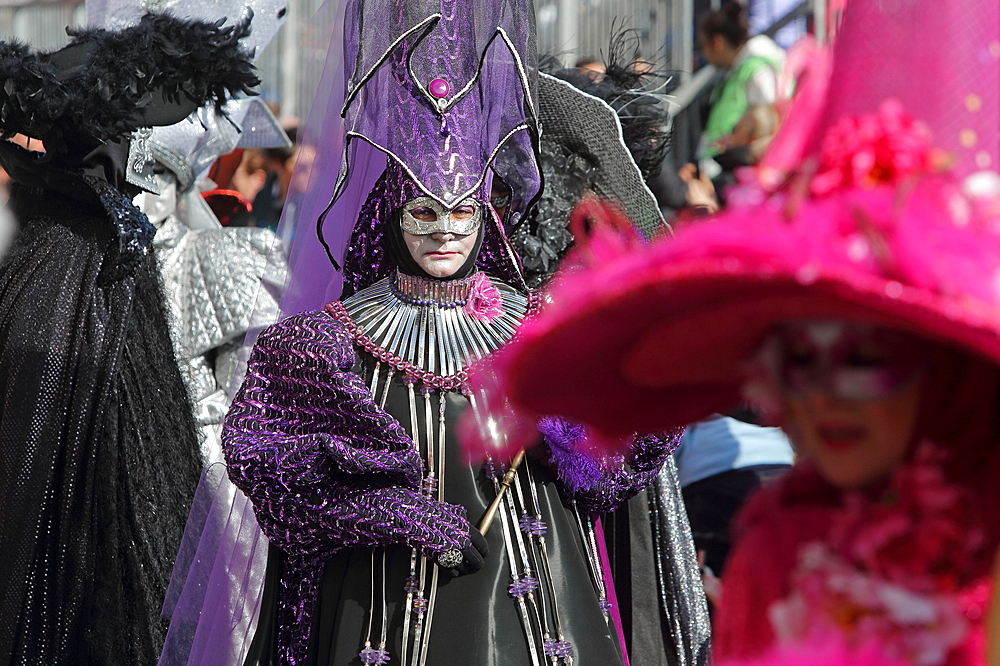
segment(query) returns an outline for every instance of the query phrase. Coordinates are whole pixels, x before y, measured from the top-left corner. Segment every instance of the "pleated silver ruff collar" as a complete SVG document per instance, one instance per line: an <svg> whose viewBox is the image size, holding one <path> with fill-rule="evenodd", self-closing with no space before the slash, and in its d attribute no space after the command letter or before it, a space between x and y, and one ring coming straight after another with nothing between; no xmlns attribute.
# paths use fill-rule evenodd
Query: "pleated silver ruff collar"
<svg viewBox="0 0 1000 666"><path fill-rule="evenodd" d="M496 350L513 336L522 319L534 306L534 299L495 279L488 280L500 293L502 310L490 320L474 317L467 307L476 285L477 274L461 280L441 281L397 273L339 302L330 303L325 310L348 327L358 345L398 371L437 388L459 391L465 383L465 368L474 361Z"/></svg>

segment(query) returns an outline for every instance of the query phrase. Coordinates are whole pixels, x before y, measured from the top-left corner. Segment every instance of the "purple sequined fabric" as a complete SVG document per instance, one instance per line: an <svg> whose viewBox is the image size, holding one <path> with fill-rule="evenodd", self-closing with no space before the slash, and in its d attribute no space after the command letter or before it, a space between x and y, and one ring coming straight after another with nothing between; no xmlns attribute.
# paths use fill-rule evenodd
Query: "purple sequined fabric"
<svg viewBox="0 0 1000 666"><path fill-rule="evenodd" d="M538 426L549 452L550 461L564 487L584 513L598 514L612 511L653 482L667 458L679 444L683 431L679 430L657 435L637 436L627 457L611 456L595 459L580 452L587 434L582 426L557 417L547 417L540 420Z"/></svg>
<svg viewBox="0 0 1000 666"><path fill-rule="evenodd" d="M421 462L402 426L374 403L361 378L351 371L356 358L350 337L338 322L322 312L295 315L268 328L260 335L250 359L247 375L227 418L222 438L231 479L251 500L263 531L287 556L279 607L279 647L283 663L298 664L305 658L313 610L325 558L342 548L407 544L432 557L441 552L469 546L469 527L464 508L432 500L420 494Z"/></svg>

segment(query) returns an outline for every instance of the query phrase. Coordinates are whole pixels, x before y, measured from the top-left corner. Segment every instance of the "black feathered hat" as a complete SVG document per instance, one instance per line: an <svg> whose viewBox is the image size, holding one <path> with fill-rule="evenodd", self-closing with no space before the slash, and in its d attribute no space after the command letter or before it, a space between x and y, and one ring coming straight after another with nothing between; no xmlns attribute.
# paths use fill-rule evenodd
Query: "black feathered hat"
<svg viewBox="0 0 1000 666"><path fill-rule="evenodd" d="M68 46L51 53L31 53L26 45L0 41L0 76L4 82L0 94L0 136L7 137L19 133L43 140L48 151L60 151L65 142L76 140L82 132L99 141L125 137L139 127L169 125L180 121L203 104L214 103L219 109L232 95L250 92L259 83L251 63L251 54L239 48L239 40L250 33L250 18L235 25L223 27L224 19L214 23L181 19L165 14L146 14L137 25L117 31L98 29L67 30L74 38Z"/></svg>
<svg viewBox="0 0 1000 666"><path fill-rule="evenodd" d="M0 139L22 134L43 141L46 153L39 155L8 142L0 142L0 163L15 180L34 187L58 186L59 175L49 169L76 171L100 146L127 146L127 139L136 129L177 123L202 105L214 104L218 110L232 96L251 93L259 81L253 72L252 54L238 44L250 31L250 17L234 25L224 26L224 19L214 22L181 19L167 14L147 14L134 26L115 31L100 29L71 30L72 42L59 51L36 53L18 42L0 42Z"/></svg>
<svg viewBox="0 0 1000 666"><path fill-rule="evenodd" d="M522 261L526 279L530 287L539 287L550 278L574 240L568 226L570 213L587 190L615 203L645 237L655 236L666 226L654 197L644 182L657 170L669 145L669 117L664 95L649 91L648 76L628 60L626 65L616 64L623 56L620 37L613 42L612 53L617 58L609 63L605 74L561 68L554 57L543 58L538 87L539 117L543 130L540 142L540 163L545 185L537 204L527 217L527 222L513 232L511 240Z"/></svg>

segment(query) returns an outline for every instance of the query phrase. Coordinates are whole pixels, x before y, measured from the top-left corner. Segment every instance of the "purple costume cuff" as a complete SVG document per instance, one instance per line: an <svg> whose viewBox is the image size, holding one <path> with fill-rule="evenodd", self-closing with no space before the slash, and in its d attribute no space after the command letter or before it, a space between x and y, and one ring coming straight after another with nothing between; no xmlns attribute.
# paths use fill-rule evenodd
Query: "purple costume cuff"
<svg viewBox="0 0 1000 666"><path fill-rule="evenodd" d="M420 495L421 463L405 430L392 417L374 403L362 379L352 372L356 357L350 338L340 324L324 313L299 314L269 327L260 335L249 362L247 376L228 414L222 437L231 480L249 496L263 531L276 546L293 555L331 553L344 548L401 544L413 546L430 555L467 546L469 529L464 509Z"/></svg>
<svg viewBox="0 0 1000 666"><path fill-rule="evenodd" d="M549 451L550 461L565 489L584 513L594 514L610 512L652 483L669 455L679 444L683 430L656 435L636 436L627 456L604 456L597 458L585 453L587 435L584 426L556 417L546 417L539 420L538 427Z"/></svg>

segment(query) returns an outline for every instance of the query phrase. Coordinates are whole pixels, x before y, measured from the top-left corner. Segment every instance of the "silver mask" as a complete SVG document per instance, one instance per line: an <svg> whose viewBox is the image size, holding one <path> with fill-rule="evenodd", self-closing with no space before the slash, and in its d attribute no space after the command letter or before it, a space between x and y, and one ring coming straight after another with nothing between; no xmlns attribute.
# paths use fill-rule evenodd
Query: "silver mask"
<svg viewBox="0 0 1000 666"><path fill-rule="evenodd" d="M446 208L433 198L424 196L416 198L404 204L400 228L409 233L415 235L426 235L436 233L451 233L462 236L470 235L479 229L483 213L483 206L474 199L467 198L451 209ZM471 215L467 212L469 208L473 209Z"/></svg>

